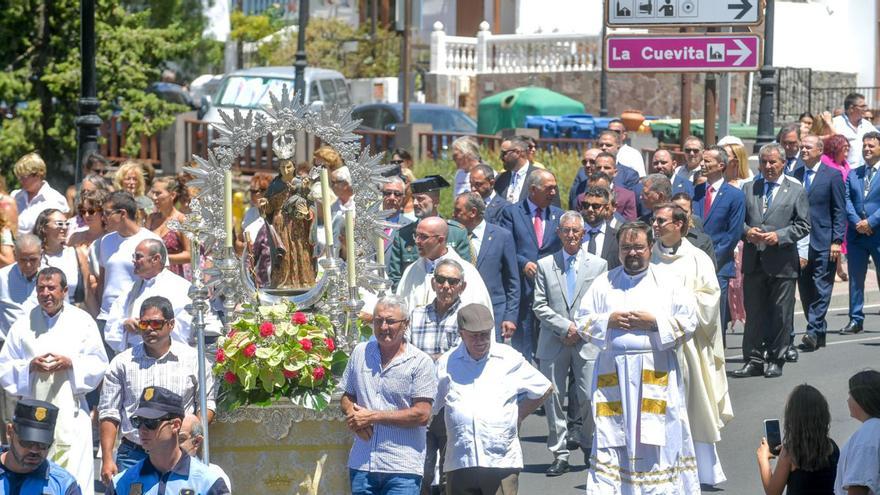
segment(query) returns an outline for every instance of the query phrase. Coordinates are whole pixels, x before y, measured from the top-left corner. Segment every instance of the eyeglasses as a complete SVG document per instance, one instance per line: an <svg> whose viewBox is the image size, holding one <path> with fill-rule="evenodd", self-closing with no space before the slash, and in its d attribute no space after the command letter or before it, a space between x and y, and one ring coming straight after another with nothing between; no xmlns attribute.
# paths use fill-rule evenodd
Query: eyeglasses
<svg viewBox="0 0 880 495"><path fill-rule="evenodd" d="M385 197L393 196L397 197L401 197L405 195L405 193L400 191L382 191L382 195Z"/></svg>
<svg viewBox="0 0 880 495"><path fill-rule="evenodd" d="M155 319L153 320L139 320L137 324L138 328L143 331L152 330L159 330L163 328L167 322L172 320L160 319Z"/></svg>
<svg viewBox="0 0 880 495"><path fill-rule="evenodd" d="M440 235L436 234L432 234L416 233L414 235L415 240L426 240L433 237L437 237Z"/></svg>
<svg viewBox="0 0 880 495"><path fill-rule="evenodd" d="M93 215L100 213L101 213L101 209L89 208L80 208L79 207L78 212L80 216Z"/></svg>
<svg viewBox="0 0 880 495"><path fill-rule="evenodd" d="M400 159L398 160L393 160L389 161L389 164L394 165L402 165L404 162L404 160L400 160Z"/></svg>
<svg viewBox="0 0 880 495"><path fill-rule="evenodd" d="M597 160L593 159L583 159L581 162L584 166L588 164L595 164Z"/></svg>
<svg viewBox="0 0 880 495"><path fill-rule="evenodd" d="M434 280L438 285L442 285L447 284L451 287L457 286L462 280L458 278L447 277L439 275L435 275Z"/></svg>
<svg viewBox="0 0 880 495"><path fill-rule="evenodd" d="M119 209L111 209L113 210L102 209L102 214L106 217L108 217L112 215L121 211L123 210Z"/></svg>
<svg viewBox="0 0 880 495"><path fill-rule="evenodd" d="M159 418L153 419L143 418L136 416L131 418L131 423L134 428L138 429L143 428L149 430L155 430L159 428L163 423L170 420L175 418L172 416L164 416Z"/></svg>
<svg viewBox="0 0 880 495"><path fill-rule="evenodd" d="M378 317L373 319L373 323L377 326L380 327L384 325L393 326L397 325L407 320L405 319L400 319L384 318Z"/></svg>
<svg viewBox="0 0 880 495"><path fill-rule="evenodd" d="M694 148L685 148L684 151L685 153L690 154L694 154L699 153L703 150L700 149Z"/></svg>
<svg viewBox="0 0 880 495"><path fill-rule="evenodd" d="M674 220L655 216L652 220L652 223L661 226L665 225L665 224L673 221Z"/></svg>
<svg viewBox="0 0 880 495"><path fill-rule="evenodd" d="M607 205L604 203L591 203L584 201L585 202L581 202L581 205L582 209L589 209L598 210L603 208Z"/></svg>

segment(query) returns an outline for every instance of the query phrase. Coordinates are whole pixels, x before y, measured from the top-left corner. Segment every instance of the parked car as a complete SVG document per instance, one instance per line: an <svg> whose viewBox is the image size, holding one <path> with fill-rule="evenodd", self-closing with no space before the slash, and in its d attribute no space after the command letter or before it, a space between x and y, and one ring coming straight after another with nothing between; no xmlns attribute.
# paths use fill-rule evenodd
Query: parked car
<svg viewBox="0 0 880 495"><path fill-rule="evenodd" d="M208 102L209 106L202 119L213 123L221 121L218 109L230 113L236 108L243 111L252 110L262 111L262 107L270 103L269 93L273 93L280 98L283 85L286 85L292 93L295 85L295 69L292 65L281 67L262 67L239 70L224 76L214 97ZM313 108L319 108L324 105L337 105L346 106L351 104L349 90L343 75L337 71L326 69L307 67L305 71L305 102Z"/></svg>
<svg viewBox="0 0 880 495"><path fill-rule="evenodd" d="M477 124L473 119L460 110L442 105L436 104L421 104L415 103L410 105L412 123L432 124L434 132L444 132L468 134L476 134ZM402 103L379 103L360 105L355 107L352 114L355 119L362 118L361 128L366 129L393 131L398 124L403 121Z"/></svg>

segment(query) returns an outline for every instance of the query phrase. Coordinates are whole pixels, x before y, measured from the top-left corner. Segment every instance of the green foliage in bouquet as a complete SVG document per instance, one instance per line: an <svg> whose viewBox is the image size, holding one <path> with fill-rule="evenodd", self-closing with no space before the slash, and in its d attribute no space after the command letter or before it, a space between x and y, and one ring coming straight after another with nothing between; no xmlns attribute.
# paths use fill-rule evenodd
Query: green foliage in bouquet
<svg viewBox="0 0 880 495"><path fill-rule="evenodd" d="M232 410L245 405L267 406L287 399L303 407L320 411L327 407L348 359L346 353L336 348L331 321L325 315L309 314L298 311L292 302L270 306L248 307L232 325L232 329L218 344L214 372L222 381L219 397L219 407L224 410Z"/></svg>

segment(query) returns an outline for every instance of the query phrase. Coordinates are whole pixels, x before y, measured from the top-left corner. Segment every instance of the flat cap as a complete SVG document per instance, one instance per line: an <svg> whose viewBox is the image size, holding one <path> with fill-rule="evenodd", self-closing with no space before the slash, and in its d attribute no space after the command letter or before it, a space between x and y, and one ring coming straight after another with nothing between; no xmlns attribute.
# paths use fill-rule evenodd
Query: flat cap
<svg viewBox="0 0 880 495"><path fill-rule="evenodd" d="M472 303L460 308L457 315L457 322L459 330L471 332L482 332L495 329L495 323L490 310L484 304Z"/></svg>

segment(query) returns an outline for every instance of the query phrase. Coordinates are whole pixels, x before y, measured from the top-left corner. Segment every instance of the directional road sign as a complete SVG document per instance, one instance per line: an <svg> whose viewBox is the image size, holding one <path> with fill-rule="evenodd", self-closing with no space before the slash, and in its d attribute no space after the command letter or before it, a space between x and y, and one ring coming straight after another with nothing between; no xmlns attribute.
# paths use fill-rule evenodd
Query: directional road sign
<svg viewBox="0 0 880 495"><path fill-rule="evenodd" d="M724 72L757 70L760 66L762 38L756 34L706 35L610 35L606 38L605 65L608 72Z"/></svg>
<svg viewBox="0 0 880 495"><path fill-rule="evenodd" d="M721 25L725 26L740 25L758 25L762 20L762 13L759 0L605 0L606 25L610 27L695 26L704 26Z"/></svg>

